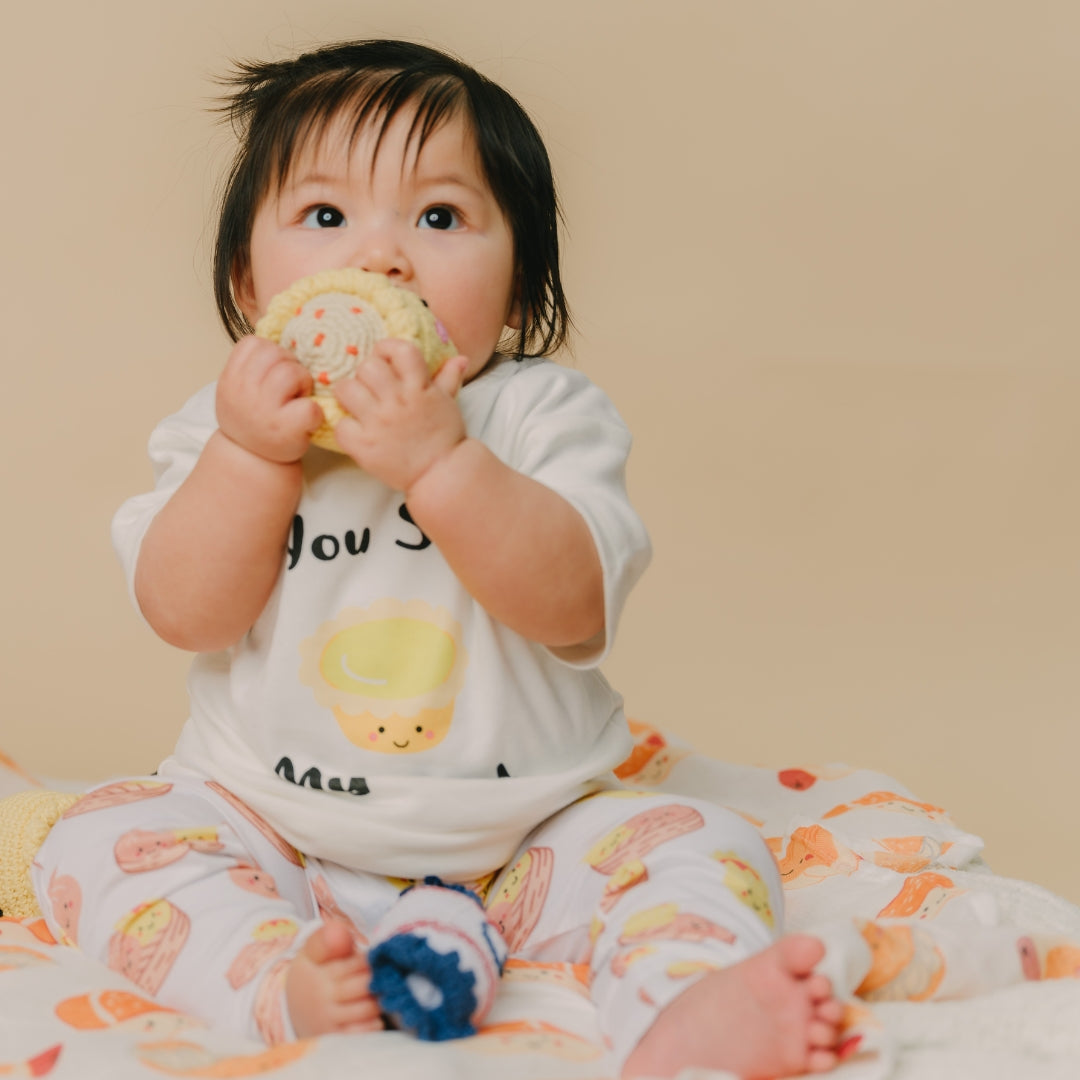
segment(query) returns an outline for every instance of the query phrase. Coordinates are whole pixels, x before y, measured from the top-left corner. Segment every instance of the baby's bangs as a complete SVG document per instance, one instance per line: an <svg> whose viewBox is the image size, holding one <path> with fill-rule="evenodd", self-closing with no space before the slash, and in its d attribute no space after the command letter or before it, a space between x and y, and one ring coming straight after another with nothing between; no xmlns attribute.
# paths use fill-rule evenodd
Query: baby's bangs
<svg viewBox="0 0 1080 1080"><path fill-rule="evenodd" d="M264 132L272 148L272 172L280 192L298 158L325 139L335 125L343 122L350 154L362 132L374 127L376 136L373 154L378 155L387 128L398 115L407 110L413 112L406 144L419 152L430 136L449 120L466 110L467 96L464 85L454 77L408 72L333 72L294 89L275 118L274 130Z"/></svg>

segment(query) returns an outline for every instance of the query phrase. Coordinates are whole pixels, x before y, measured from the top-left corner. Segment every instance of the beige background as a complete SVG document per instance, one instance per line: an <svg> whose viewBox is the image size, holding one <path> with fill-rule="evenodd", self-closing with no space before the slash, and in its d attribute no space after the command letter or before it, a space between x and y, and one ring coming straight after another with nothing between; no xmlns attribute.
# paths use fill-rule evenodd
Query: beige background
<svg viewBox="0 0 1080 1080"><path fill-rule="evenodd" d="M557 163L569 222L565 266L580 329L576 363L608 389L637 433L631 488L655 535L656 563L628 609L610 673L634 714L689 736L704 750L736 760L784 765L841 760L886 770L987 838L987 858L998 872L1030 878L1080 901L1075 774L1080 745L1079 309L1080 247L1080 8L1074 2L711 2L440 0L108 0L25 6L6 20L2 79L3 334L0 745L37 771L78 778L153 769L184 719L183 657L154 640L131 613L108 542L108 522L119 501L149 483L144 441L153 423L215 374L227 350L210 304L211 193L230 143L205 110L229 58L276 55L334 37L394 34L453 48L516 93L538 119Z"/></svg>

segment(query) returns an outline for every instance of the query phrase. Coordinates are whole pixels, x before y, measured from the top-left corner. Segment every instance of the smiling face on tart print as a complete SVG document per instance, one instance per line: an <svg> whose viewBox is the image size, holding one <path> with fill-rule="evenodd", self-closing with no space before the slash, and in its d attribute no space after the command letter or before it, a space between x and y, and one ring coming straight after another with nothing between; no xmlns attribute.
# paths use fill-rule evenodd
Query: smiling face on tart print
<svg viewBox="0 0 1080 1080"><path fill-rule="evenodd" d="M114 847L114 856L120 869L129 874L154 870L177 861L190 851L214 853L224 850L224 846L218 839L216 828L202 828L154 831L135 829L124 834Z"/></svg>
<svg viewBox="0 0 1080 1080"><path fill-rule="evenodd" d="M658 940L674 940L693 941L716 940L730 945L736 940L731 931L700 916L689 912L681 912L675 903L664 903L637 913L624 923L623 931L618 940L621 945L635 944Z"/></svg>
<svg viewBox="0 0 1080 1080"><path fill-rule="evenodd" d="M704 827L704 819L696 809L680 804L668 804L660 806L653 806L635 815L602 837L585 855L584 859L592 868L605 875L615 875L625 863L639 859L666 841Z"/></svg>
<svg viewBox="0 0 1080 1080"><path fill-rule="evenodd" d="M299 926L294 920L287 918L275 918L263 922L254 928L251 934L251 941L242 948L228 969L227 980L233 989L237 989L250 981L269 960L290 947L299 930Z"/></svg>
<svg viewBox="0 0 1080 1080"><path fill-rule="evenodd" d="M532 847L522 854L508 870L489 895L486 909L490 919L501 931L511 951L517 951L528 939L539 919L550 887L554 865L554 851L548 847Z"/></svg>
<svg viewBox="0 0 1080 1080"><path fill-rule="evenodd" d="M246 864L237 864L228 871L228 875L233 884L246 891L268 898L280 898L275 881L271 875L259 867Z"/></svg>
<svg viewBox="0 0 1080 1080"><path fill-rule="evenodd" d="M319 704L331 710L344 736L357 747L381 753L409 754L427 751L439 745L450 730L456 696L463 683L467 656L461 644L461 628L444 609L434 608L421 601L381 600L363 608L348 608L301 643L300 680L312 690Z"/></svg>
<svg viewBox="0 0 1080 1080"><path fill-rule="evenodd" d="M775 926L775 919L769 900L768 888L761 876L750 864L742 860L733 852L716 852L712 855L725 869L724 885L738 899L756 913L763 922L771 928Z"/></svg>
<svg viewBox="0 0 1080 1080"><path fill-rule="evenodd" d="M61 943L72 945L76 945L78 941L78 926L82 902L80 885L71 875L57 875L55 870L50 878L47 892L52 910L52 919L61 932Z"/></svg>
<svg viewBox="0 0 1080 1080"><path fill-rule="evenodd" d="M127 976L143 990L152 995L157 993L183 947L190 931L190 920L185 913L166 900L158 900L140 905L123 918L110 939L107 964L110 968Z"/></svg>

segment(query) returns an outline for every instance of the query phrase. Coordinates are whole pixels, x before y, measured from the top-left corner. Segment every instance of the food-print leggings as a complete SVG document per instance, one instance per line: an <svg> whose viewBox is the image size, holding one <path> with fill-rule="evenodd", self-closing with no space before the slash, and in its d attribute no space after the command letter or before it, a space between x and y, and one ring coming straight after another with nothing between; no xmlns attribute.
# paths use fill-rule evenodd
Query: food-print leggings
<svg viewBox="0 0 1080 1080"><path fill-rule="evenodd" d="M368 874L300 855L244 804L215 782L147 778L110 783L88 793L53 827L32 867L33 884L52 934L121 972L162 1003L271 1044L293 1036L283 996L288 961L327 916L348 919L360 944L409 882ZM757 831L734 813L708 802L653 792L607 791L579 800L540 825L525 839L514 861L481 886L490 917L504 932L513 960L589 965L590 989L612 1065L617 1072L659 1012L706 971L729 966L767 946L779 933L782 897L777 864Z"/></svg>

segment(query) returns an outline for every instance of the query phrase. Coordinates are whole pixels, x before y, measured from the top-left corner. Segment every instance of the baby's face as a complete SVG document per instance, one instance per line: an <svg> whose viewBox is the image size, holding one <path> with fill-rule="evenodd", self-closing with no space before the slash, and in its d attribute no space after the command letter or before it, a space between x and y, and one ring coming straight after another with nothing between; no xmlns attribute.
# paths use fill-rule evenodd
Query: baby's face
<svg viewBox="0 0 1080 1080"><path fill-rule="evenodd" d="M467 379L478 373L491 357L506 326L519 326L514 247L511 231L483 175L471 130L460 117L451 117L429 136L420 151L408 138L413 112L406 109L382 130L377 157L374 153L379 131L371 124L361 129L351 147L346 122L331 123L325 134L297 157L279 193L275 183L255 214L249 250L249 271L235 284L238 303L252 325L265 311L271 298L300 278L327 269L354 268L381 273L423 298L445 326L457 349L468 358Z"/></svg>

